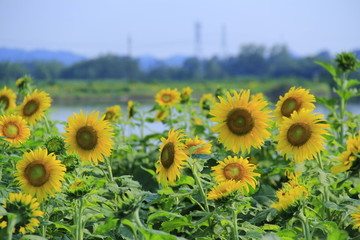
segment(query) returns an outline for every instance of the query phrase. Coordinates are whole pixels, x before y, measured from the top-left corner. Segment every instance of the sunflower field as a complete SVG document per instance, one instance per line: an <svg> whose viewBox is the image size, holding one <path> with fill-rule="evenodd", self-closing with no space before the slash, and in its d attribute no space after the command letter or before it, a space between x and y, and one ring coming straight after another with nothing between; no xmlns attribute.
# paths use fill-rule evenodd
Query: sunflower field
<svg viewBox="0 0 360 240"><path fill-rule="evenodd" d="M192 97L193 91L190 86L183 89L163 89L154 96L153 109L142 111L138 102L129 101L126 113L119 105L110 106L104 111L76 112L65 122L53 121L49 116L52 100L48 93L35 88L30 75L16 80L16 89L1 85L0 97L0 239L64 240L73 239L109 240L114 239L168 240L185 239L269 239L327 239L331 240L360 239L360 116L347 111L348 100L360 96L358 89L359 81L349 76L360 67L359 61L349 52L338 55L333 63L320 63L333 77L333 98L315 97L308 88L292 87L273 104L262 94L251 94L251 89L220 89L214 93L203 94L200 101ZM167 130L148 129L149 123L159 122ZM329 112L326 116L318 113L316 105L324 105ZM136 134L125 134L129 128L138 130Z"/></svg>

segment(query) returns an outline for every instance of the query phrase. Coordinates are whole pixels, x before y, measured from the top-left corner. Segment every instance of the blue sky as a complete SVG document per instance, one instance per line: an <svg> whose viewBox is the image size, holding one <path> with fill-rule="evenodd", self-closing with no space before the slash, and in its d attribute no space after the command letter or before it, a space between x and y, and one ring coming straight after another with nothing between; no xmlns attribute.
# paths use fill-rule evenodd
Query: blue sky
<svg viewBox="0 0 360 240"><path fill-rule="evenodd" d="M162 58L178 54L187 55L193 55L195 51L194 23L201 22L201 52L204 57L221 54L225 51L221 43L222 26L226 26L226 54L236 54L239 50L240 46L249 43L261 44L268 47L278 44L287 44L294 53L303 56L313 54L326 49L333 54L360 48L360 0L269 0L265 1L255 0L52 0L0 0L0 47L19 48L29 50L42 49L71 51L75 53L90 57L108 53L127 54L127 40L130 36L132 43L131 52L132 56L151 55Z"/></svg>

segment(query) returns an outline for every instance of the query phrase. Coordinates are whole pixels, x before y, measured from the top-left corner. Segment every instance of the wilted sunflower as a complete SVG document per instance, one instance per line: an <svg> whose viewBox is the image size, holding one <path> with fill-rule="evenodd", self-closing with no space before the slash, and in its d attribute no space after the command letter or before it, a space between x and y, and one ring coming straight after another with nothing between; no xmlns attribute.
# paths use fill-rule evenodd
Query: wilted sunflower
<svg viewBox="0 0 360 240"><path fill-rule="evenodd" d="M205 110L208 111L213 108L214 103L215 105L216 100L214 96L215 95L209 94L204 94L201 98L199 102L201 110Z"/></svg>
<svg viewBox="0 0 360 240"><path fill-rule="evenodd" d="M281 95L279 100L276 104L275 115L278 121L282 121L282 118L285 117L289 118L294 111L298 111L297 112L301 109L307 109L311 111L315 108L315 105L312 103L316 101L314 95L310 94L308 89L304 89L300 87L298 88L292 87L284 96L283 98Z"/></svg>
<svg viewBox="0 0 360 240"><path fill-rule="evenodd" d="M238 182L234 180L228 180L218 184L218 185L212 188L208 194L208 195L207 199L216 200L223 198L236 191L240 189L239 182Z"/></svg>
<svg viewBox="0 0 360 240"><path fill-rule="evenodd" d="M250 90L245 90L238 93L235 91L233 92L234 96L232 97L229 92L226 93L227 99L219 97L221 103L215 103L214 108L209 114L215 117L210 120L219 123L212 128L214 132L219 133L219 141L225 146L227 150L231 150L235 153L238 153L240 149L243 152L250 152L251 147L260 149L265 139L270 138L270 132L266 129L270 127L268 123L270 121L269 117L270 111L263 110L267 104L265 101L254 99L249 101L250 95Z"/></svg>
<svg viewBox="0 0 360 240"><path fill-rule="evenodd" d="M43 117L44 113L51 105L51 99L48 94L42 91L38 92L37 88L33 93L26 96L23 102L23 104L18 107L18 113L31 125L32 125Z"/></svg>
<svg viewBox="0 0 360 240"><path fill-rule="evenodd" d="M17 172L15 173L16 179L20 184L20 188L25 192L32 195L37 197L40 202L44 199L49 195L53 196L55 191L59 192L61 187L61 181L64 180L63 176L65 175L66 167L58 160L56 160L56 156L53 154L48 154L47 149L37 149L37 150L28 152L23 155L23 159L18 162L16 166Z"/></svg>
<svg viewBox="0 0 360 240"><path fill-rule="evenodd" d="M122 113L121 112L121 107L119 105L115 105L111 107L108 107L103 115L104 120L111 121L109 122L114 122L121 117Z"/></svg>
<svg viewBox="0 0 360 240"><path fill-rule="evenodd" d="M135 115L134 102L131 100L129 100L127 106L127 120L130 120Z"/></svg>
<svg viewBox="0 0 360 240"><path fill-rule="evenodd" d="M298 112L293 112L290 118L284 118L279 127L280 132L278 136L274 137L277 142L278 140L277 151L281 151L281 154L286 156L286 158L293 157L295 162L302 162L307 159L315 158L317 153L324 149L324 135L329 135L328 128L329 130L329 125L321 122L323 122L322 115L316 115L315 113L311 113L311 110L302 109Z"/></svg>
<svg viewBox="0 0 360 240"><path fill-rule="evenodd" d="M26 122L22 117L14 115L3 115L5 116L0 116L0 136L6 137L5 138L5 140L10 142L15 145L20 144L26 142L30 135L30 131L29 127Z"/></svg>
<svg viewBox="0 0 360 240"><path fill-rule="evenodd" d="M112 128L108 122L98 118L100 112L92 112L88 115L80 111L80 114L75 114L68 118L68 127L64 129L66 130L65 137L65 142L68 147L68 153L77 153L80 157L82 161L89 162L93 162L96 166L98 163L98 161L104 162L104 156L110 156L114 143L111 138L113 137Z"/></svg>
<svg viewBox="0 0 360 240"><path fill-rule="evenodd" d="M190 155L189 149L192 147L200 146L200 147L196 148L191 154L211 154L211 144L208 142L203 141L205 140L200 140L197 135L194 139L189 138L185 139L185 147L184 152L188 155ZM201 146L199 145L203 145Z"/></svg>
<svg viewBox="0 0 360 240"><path fill-rule="evenodd" d="M171 107L180 102L180 93L176 88L174 89L166 88L168 89L164 89L157 93L155 97L155 101L161 106Z"/></svg>
<svg viewBox="0 0 360 240"><path fill-rule="evenodd" d="M168 133L168 138L161 138L162 144L160 148L160 156L157 162L158 165L156 171L158 175L158 180L165 186L167 186L169 182L171 185L174 184L175 180L180 177L180 168L186 163L183 161L187 159L187 155L183 151L185 147L182 141L184 136L181 130L177 130L171 129Z"/></svg>
<svg viewBox="0 0 360 240"><path fill-rule="evenodd" d="M360 206L358 206L356 211L350 215L351 217L352 222L354 223L354 227L352 228L358 228L358 229L360 233Z"/></svg>
<svg viewBox="0 0 360 240"><path fill-rule="evenodd" d="M168 114L168 110L164 109L161 109L157 111L155 115L155 121L161 121L165 120Z"/></svg>
<svg viewBox="0 0 360 240"><path fill-rule="evenodd" d="M297 178L289 179L291 180L287 183L286 183L284 187L276 192L276 196L279 200L277 202L272 204L271 207L274 208L279 211L285 210L292 206L296 205L296 204L300 199L304 199L308 196L308 192L306 188L303 185L299 184Z"/></svg>
<svg viewBox="0 0 360 240"><path fill-rule="evenodd" d="M350 136L348 139L346 143L347 148L339 157L340 164L332 167L330 171L334 174L347 171L348 170L352 168L355 162L360 161L360 156L359 158L360 152L360 132L359 130L357 138L356 136Z"/></svg>
<svg viewBox="0 0 360 240"><path fill-rule="evenodd" d="M257 180L254 178L260 176L260 174L255 172L256 166L249 163L247 159L240 157L233 157L229 156L223 160L225 161L219 161L217 166L212 167L214 177L216 182L219 183L230 180L233 180L239 183L239 187L242 192L249 193L249 185L254 189L256 188Z"/></svg>
<svg viewBox="0 0 360 240"><path fill-rule="evenodd" d="M4 112L14 109L16 106L16 94L10 89L5 86L4 88L0 90L0 108L2 108Z"/></svg>
<svg viewBox="0 0 360 240"><path fill-rule="evenodd" d="M189 87L185 87L187 88L182 89L181 96L180 94L181 99L181 103L185 103L189 102L191 94L193 91L193 89Z"/></svg>
<svg viewBox="0 0 360 240"><path fill-rule="evenodd" d="M21 193L10 193L8 198L3 206L8 213L16 214L20 217L20 221L16 224L13 230L15 233L19 233L24 234L27 232L33 232L36 230L33 228L39 226L40 222L39 219L45 214L39 210L39 204L36 198L34 198L30 195L25 194ZM0 216L0 228L6 228L8 224L8 220L7 216Z"/></svg>

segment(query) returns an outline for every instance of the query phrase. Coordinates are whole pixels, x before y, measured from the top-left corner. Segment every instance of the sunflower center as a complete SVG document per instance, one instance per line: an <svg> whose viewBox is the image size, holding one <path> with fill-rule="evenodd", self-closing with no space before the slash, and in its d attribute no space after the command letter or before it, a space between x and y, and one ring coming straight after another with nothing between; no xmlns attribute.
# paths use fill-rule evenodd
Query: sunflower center
<svg viewBox="0 0 360 240"><path fill-rule="evenodd" d="M162 97L163 102L167 103L171 101L172 99L171 95L167 94L164 94Z"/></svg>
<svg viewBox="0 0 360 240"><path fill-rule="evenodd" d="M34 161L27 166L25 170L25 178L29 181L31 185L38 187L43 185L44 184L48 181L50 175L48 171L46 169L44 165L44 164L39 161Z"/></svg>
<svg viewBox="0 0 360 240"><path fill-rule="evenodd" d="M92 150L97 144L98 138L96 130L91 126L83 126L85 127L81 127L77 132L76 137L76 141L77 143L82 149L87 150Z"/></svg>
<svg viewBox="0 0 360 240"><path fill-rule="evenodd" d="M6 96L1 96L0 99L0 106L3 106L4 107L4 111L5 109L6 111L9 106L9 98Z"/></svg>
<svg viewBox="0 0 360 240"><path fill-rule="evenodd" d="M34 100L30 100L30 101L26 103L23 109L23 115L26 116L32 116L39 108L39 104L38 102Z"/></svg>
<svg viewBox="0 0 360 240"><path fill-rule="evenodd" d="M288 130L287 135L287 139L291 145L296 146L301 146L305 144L310 138L312 133L310 128L307 124L301 123L294 123Z"/></svg>
<svg viewBox="0 0 360 240"><path fill-rule="evenodd" d="M114 118L115 117L115 113L113 112L106 112L104 120L110 120Z"/></svg>
<svg viewBox="0 0 360 240"><path fill-rule="evenodd" d="M238 181L242 180L243 179L243 175L242 166L238 163L230 163L225 166L223 171L225 178L229 180L232 179Z"/></svg>
<svg viewBox="0 0 360 240"><path fill-rule="evenodd" d="M301 104L296 98L290 97L289 96L283 103L281 107L281 112L283 116L290 117L292 112L300 110Z"/></svg>
<svg viewBox="0 0 360 240"><path fill-rule="evenodd" d="M175 148L173 143L169 142L164 146L162 151L161 153L160 160L162 165L167 169L173 164L175 156Z"/></svg>
<svg viewBox="0 0 360 240"><path fill-rule="evenodd" d="M19 129L17 125L13 123L9 123L4 126L3 131L4 135L9 138L15 138L17 137L19 133Z"/></svg>
<svg viewBox="0 0 360 240"><path fill-rule="evenodd" d="M248 133L253 129L254 125L254 121L251 115L247 110L239 108L236 108L229 112L228 117L227 115L226 123L230 131L235 134L239 136L240 136L244 135Z"/></svg>

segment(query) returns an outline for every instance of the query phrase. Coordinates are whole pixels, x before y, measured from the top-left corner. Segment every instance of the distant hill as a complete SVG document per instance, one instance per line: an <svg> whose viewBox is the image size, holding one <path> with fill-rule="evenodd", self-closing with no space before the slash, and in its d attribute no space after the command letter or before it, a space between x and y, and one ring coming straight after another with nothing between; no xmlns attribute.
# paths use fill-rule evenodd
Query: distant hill
<svg viewBox="0 0 360 240"><path fill-rule="evenodd" d="M87 59L83 56L77 55L73 53L65 51L58 51L40 50L36 50L28 51L19 49L0 48L0 63L5 61L10 62L17 62L40 61L57 61L65 65L71 65L78 62Z"/></svg>
<svg viewBox="0 0 360 240"><path fill-rule="evenodd" d="M161 65L169 66L174 67L181 67L184 61L188 58L187 56L179 55L170 56L170 57L163 59L159 59L150 55L142 55L144 56L137 57L137 59L139 63L140 68L144 71L148 71L157 67Z"/></svg>

